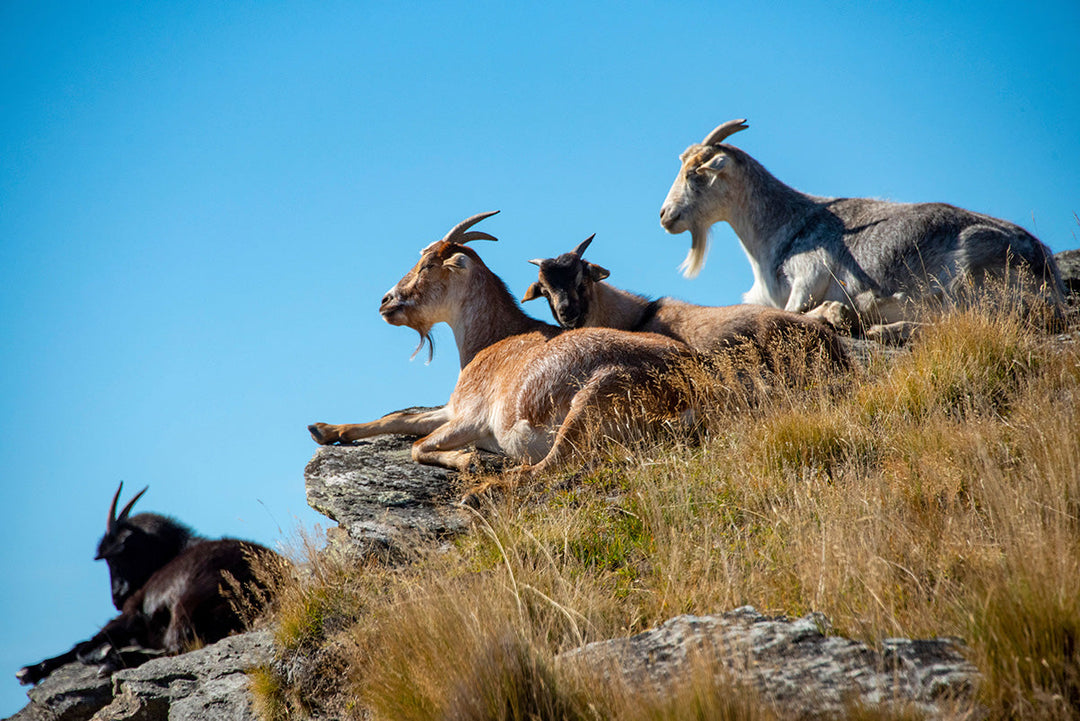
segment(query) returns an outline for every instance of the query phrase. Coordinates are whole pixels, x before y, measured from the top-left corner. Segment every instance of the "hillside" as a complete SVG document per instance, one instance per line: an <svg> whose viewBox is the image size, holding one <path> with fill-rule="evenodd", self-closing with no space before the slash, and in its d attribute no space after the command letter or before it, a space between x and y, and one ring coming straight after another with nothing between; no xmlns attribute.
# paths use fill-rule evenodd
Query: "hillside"
<svg viewBox="0 0 1080 721"><path fill-rule="evenodd" d="M309 503L339 525L294 549L301 571L281 587L278 608L263 630L172 659L159 659L103 682L72 666L39 685L19 719L84 718L113 719L203 718L574 719L791 718L1076 718L1080 704L1080 367L1080 323L1073 311L1067 332L1048 335L1005 301L943 317L901 350L859 343L860 367L852 379L817 379L796 390L762 379L750 396L714 409L690 438L678 433L632 447L608 447L603 461L535 483L484 495L473 509L455 503L464 491L499 474L464 477L410 463L407 438L393 437L317 449L304 474Z"/></svg>

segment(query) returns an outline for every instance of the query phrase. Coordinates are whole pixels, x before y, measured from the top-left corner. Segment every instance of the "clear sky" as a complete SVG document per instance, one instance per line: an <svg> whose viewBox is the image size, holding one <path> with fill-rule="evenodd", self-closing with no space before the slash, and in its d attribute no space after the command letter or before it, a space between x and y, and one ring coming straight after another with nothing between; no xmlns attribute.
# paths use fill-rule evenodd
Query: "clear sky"
<svg viewBox="0 0 1080 721"><path fill-rule="evenodd" d="M753 278L730 227L717 227L708 264L694 282L677 274L690 237L665 235L657 216L683 149L723 121L746 116L751 128L731 139L783 180L812 194L948 202L1018 222L1057 251L1080 246L1080 3L1061 2L747 3L690 2L546 3L289 2L91 3L6 0L0 8L0 507L8 510L0 529L0 716L25 702L13 672L89 636L112 615L105 565L92 561L111 495L122 479L127 494L151 486L137 508L170 513L208 536L235 535L275 546L321 519L306 507L302 471L315 448L304 427L311 421L360 422L401 407L444 402L458 372L457 352L446 326L437 329L435 360L408 362L417 335L380 321L378 299L415 262L419 250L471 213L502 209L481 227L501 240L475 246L518 297L536 273L526 259L563 253L595 231L588 257L610 269L616 285L711 304L737 304Z"/></svg>

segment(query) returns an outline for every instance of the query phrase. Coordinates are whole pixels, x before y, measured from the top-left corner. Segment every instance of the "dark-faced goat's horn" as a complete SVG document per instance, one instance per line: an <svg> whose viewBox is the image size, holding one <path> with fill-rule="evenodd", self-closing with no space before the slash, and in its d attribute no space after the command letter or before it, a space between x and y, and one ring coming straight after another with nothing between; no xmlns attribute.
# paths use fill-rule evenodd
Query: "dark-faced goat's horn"
<svg viewBox="0 0 1080 721"><path fill-rule="evenodd" d="M145 487L128 502L122 510L116 520L117 523L126 520L136 501L148 490L148 486Z"/></svg>
<svg viewBox="0 0 1080 721"><path fill-rule="evenodd" d="M702 145L715 145L719 144L726 138L732 134L748 128L746 119L739 119L726 122L716 128L702 141Z"/></svg>
<svg viewBox="0 0 1080 721"><path fill-rule="evenodd" d="M466 232L469 228L484 219L500 212L498 210L474 215L460 222L445 235L442 240L448 242L453 242L466 243L473 240L497 240L495 237L481 231L472 231Z"/></svg>
<svg viewBox="0 0 1080 721"><path fill-rule="evenodd" d="M580 258L583 254L586 249L595 237L595 232L583 241L574 249L573 254Z"/></svg>

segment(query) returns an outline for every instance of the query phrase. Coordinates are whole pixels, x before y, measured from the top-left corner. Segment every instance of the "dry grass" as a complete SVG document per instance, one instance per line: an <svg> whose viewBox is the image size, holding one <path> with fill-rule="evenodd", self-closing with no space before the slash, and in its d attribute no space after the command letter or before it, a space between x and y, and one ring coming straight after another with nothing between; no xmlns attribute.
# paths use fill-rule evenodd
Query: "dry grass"
<svg viewBox="0 0 1080 721"><path fill-rule="evenodd" d="M957 310L926 330L895 361L873 363L842 390L816 383L709 416L695 443L672 441L620 450L581 477L559 477L494 499L478 513L475 528L448 549L425 549L408 565L355 567L309 551L311 571L283 593L276 627L283 660L258 680L264 718L300 717L326 707L346 717L390 719L597 719L772 718L773 712L751 693L727 684L708 668L662 699L557 663L557 653L585 642L635 633L677 614L722 612L743 604L791 615L823 611L841 634L872 642L886 636L964 636L984 680L978 696L993 718L1076 718L1080 707L1080 351L1075 344L1057 343L998 305L993 311ZM851 708L851 718L888 718L875 710Z"/></svg>

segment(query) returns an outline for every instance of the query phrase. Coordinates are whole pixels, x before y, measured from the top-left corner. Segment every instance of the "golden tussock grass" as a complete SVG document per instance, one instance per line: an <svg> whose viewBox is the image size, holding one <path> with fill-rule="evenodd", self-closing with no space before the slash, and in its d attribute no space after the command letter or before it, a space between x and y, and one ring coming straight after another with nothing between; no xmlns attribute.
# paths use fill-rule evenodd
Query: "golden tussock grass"
<svg viewBox="0 0 1080 721"><path fill-rule="evenodd" d="M962 636L983 678L977 696L992 718L1075 718L1080 707L1080 351L1075 342L1057 342L1000 306L953 311L926 328L894 360L876 360L843 383L806 383L797 392L759 383L753 402L708 412L692 443L678 438L613 448L608 460L578 474L557 475L491 499L477 512L473 531L442 547L423 547L412 562L394 567L338 561L308 548L307 567L280 596L276 628L282 659L257 677L256 696L266 698L263 718L300 718L312 709L333 707L344 717L390 719L756 719L776 716L764 701L730 683L703 659L697 672L664 698L560 661L557 654L586 642L636 633L680 613L718 613L749 603L766 613L824 612L841 634L873 643L887 636ZM915 718L910 714L851 706L850 718ZM306 674L285 672L307 656L316 670Z"/></svg>

